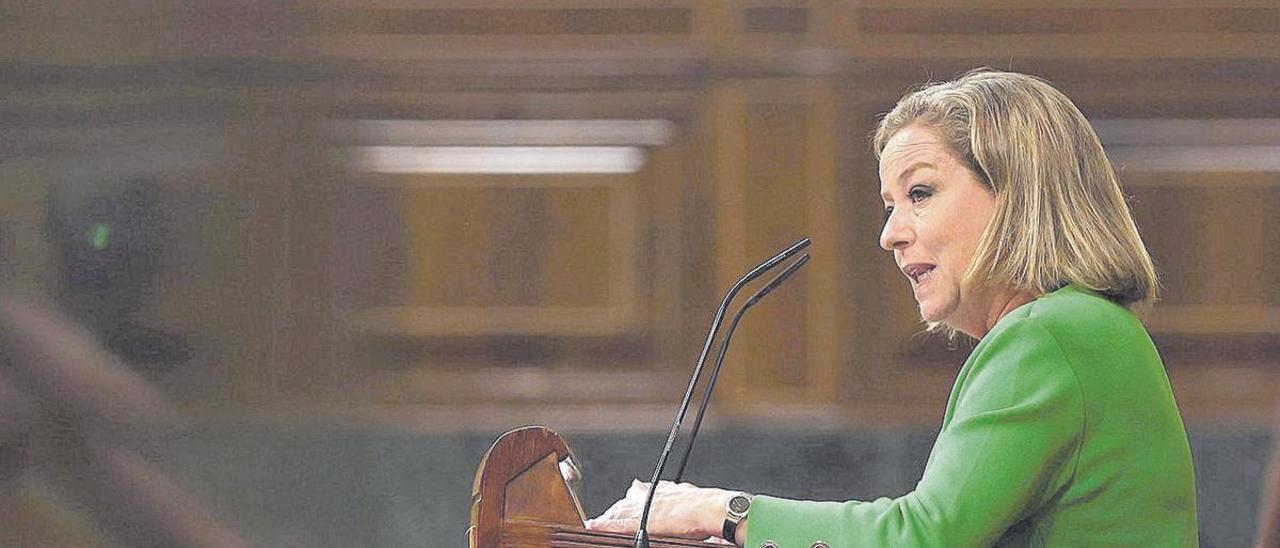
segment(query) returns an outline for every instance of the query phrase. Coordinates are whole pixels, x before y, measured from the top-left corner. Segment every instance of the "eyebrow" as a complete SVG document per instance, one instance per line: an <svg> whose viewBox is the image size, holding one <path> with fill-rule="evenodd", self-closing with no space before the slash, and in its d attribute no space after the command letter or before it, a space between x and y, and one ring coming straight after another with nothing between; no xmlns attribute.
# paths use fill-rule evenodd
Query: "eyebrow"
<svg viewBox="0 0 1280 548"><path fill-rule="evenodd" d="M922 168L932 168L936 169L936 165L930 162L924 161L918 161L911 165L900 174L898 178L899 182L906 178L916 170ZM889 201L890 195L882 191L881 196L884 201Z"/></svg>

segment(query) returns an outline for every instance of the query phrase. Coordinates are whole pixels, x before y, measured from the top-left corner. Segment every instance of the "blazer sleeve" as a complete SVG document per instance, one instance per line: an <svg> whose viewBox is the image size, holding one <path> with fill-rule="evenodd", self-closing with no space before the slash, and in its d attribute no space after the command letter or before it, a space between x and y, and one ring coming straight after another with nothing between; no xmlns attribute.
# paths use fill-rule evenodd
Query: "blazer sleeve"
<svg viewBox="0 0 1280 548"><path fill-rule="evenodd" d="M746 546L809 547L819 540L832 547L990 546L1011 526L1034 512L1066 486L1073 472L1084 427L1084 405L1079 383L1055 337L1032 319L1021 317L994 334L962 370L953 389L944 422L923 475L915 490L896 499L884 498L869 502L816 502L757 496L749 513Z"/></svg>

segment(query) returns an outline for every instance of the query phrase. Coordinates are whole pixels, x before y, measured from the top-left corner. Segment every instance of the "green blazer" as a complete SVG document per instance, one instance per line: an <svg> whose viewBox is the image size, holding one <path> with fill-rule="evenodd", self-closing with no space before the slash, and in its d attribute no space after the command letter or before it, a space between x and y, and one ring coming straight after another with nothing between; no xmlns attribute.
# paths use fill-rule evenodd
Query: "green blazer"
<svg viewBox="0 0 1280 548"><path fill-rule="evenodd" d="M746 547L810 548L820 541L833 548L943 546L1181 547L1198 545L1193 468L1187 438L1161 359L1143 325L1130 311L1073 284L1011 311L981 340L960 371L948 401L940 432L916 489L902 497L864 502L816 502L757 496L749 512Z"/></svg>

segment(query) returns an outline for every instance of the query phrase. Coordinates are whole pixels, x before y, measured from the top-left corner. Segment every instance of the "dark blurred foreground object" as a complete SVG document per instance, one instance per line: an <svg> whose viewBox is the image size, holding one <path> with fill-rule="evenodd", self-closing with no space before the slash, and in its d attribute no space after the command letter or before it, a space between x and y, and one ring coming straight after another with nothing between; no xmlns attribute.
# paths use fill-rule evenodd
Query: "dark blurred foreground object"
<svg viewBox="0 0 1280 548"><path fill-rule="evenodd" d="M162 269L169 220L158 203L162 187L149 179L137 178L120 185L103 184L103 192L80 204L66 197L52 199L49 203L48 228L57 273L56 288L58 301L72 318L86 327L114 353L132 365L155 369L164 369L185 362L189 357L188 345L182 336L142 325L138 320L151 286Z"/></svg>
<svg viewBox="0 0 1280 548"><path fill-rule="evenodd" d="M207 510L138 455L137 444L181 426L181 416L161 394L95 342L89 334L52 311L47 305L0 295L0 418L0 480L6 488L0 492L0 499L13 496L24 472L38 472L73 496L101 531L125 546L221 547L247 546L246 542L217 522ZM14 500L0 500L0 507L15 506Z"/></svg>

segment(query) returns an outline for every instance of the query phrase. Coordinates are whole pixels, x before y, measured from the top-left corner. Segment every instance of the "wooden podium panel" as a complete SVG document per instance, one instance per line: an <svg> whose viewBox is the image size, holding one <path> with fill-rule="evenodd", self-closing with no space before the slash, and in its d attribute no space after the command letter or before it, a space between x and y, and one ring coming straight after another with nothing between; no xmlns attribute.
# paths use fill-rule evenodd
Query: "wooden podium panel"
<svg viewBox="0 0 1280 548"><path fill-rule="evenodd" d="M580 476L571 451L562 438L548 428L535 425L510 431L500 437L481 460L473 486L470 527L466 530L470 548L554 547L563 548L624 547L634 545L630 535L586 530L583 525L586 519L573 486ZM699 541L654 537L649 541L653 548L679 548L723 546Z"/></svg>

